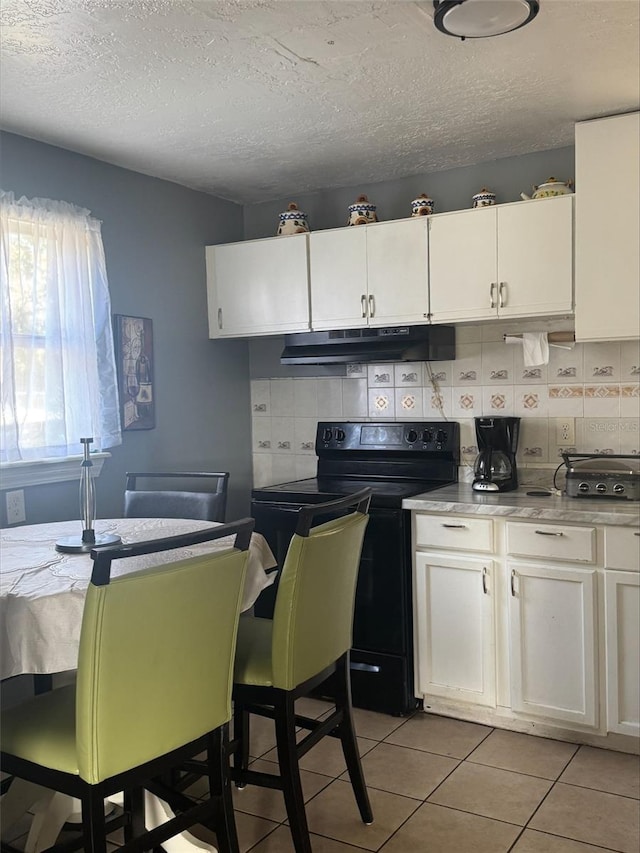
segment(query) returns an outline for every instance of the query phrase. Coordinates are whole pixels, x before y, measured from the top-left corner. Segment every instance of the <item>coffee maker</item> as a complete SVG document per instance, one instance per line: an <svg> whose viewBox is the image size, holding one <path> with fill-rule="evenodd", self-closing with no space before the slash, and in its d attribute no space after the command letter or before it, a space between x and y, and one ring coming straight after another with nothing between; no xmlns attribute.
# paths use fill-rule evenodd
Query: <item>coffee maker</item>
<svg viewBox="0 0 640 853"><path fill-rule="evenodd" d="M476 417L475 422L477 444L479 452L475 462L472 487L474 491L489 492L502 492L516 489L518 485L516 462L516 455L519 433L520 417Z"/></svg>

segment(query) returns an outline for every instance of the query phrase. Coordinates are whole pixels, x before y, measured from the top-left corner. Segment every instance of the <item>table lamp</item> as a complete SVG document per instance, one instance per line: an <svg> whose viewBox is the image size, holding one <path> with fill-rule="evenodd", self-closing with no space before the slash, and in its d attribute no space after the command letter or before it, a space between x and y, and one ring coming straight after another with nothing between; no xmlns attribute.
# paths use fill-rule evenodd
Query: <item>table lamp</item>
<svg viewBox="0 0 640 853"><path fill-rule="evenodd" d="M81 465L80 488L80 511L83 528L81 536L64 537L56 542L55 547L57 551L68 553L86 553L99 546L117 544L121 542L121 537L114 534L104 534L96 535L93 526L96 504L94 483L92 475L92 463L89 452L89 445L93 442L93 438L80 438L84 451L84 457Z"/></svg>

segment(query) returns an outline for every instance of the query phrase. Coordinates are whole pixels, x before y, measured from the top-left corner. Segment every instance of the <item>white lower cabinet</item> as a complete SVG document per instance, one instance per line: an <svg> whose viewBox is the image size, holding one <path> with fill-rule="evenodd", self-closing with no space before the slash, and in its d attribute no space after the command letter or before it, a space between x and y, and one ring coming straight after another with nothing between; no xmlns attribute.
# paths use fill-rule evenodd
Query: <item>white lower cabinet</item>
<svg viewBox="0 0 640 853"><path fill-rule="evenodd" d="M495 706L496 687L495 674L495 646L493 592L493 561L461 556L448 558L440 554L418 553L416 557L416 592L418 603L416 625L419 649L418 690L424 695L434 695L484 705Z"/></svg>
<svg viewBox="0 0 640 853"><path fill-rule="evenodd" d="M638 563L640 532L637 527L589 526L545 521L413 511L415 652L416 696L436 712L523 730L581 738L598 746L606 736L640 735L640 567Z"/></svg>
<svg viewBox="0 0 640 853"><path fill-rule="evenodd" d="M530 716L542 716L551 720L593 727L598 723L596 664L596 570L575 567L559 568L508 562L509 584L510 692L512 710Z"/></svg>
<svg viewBox="0 0 640 853"><path fill-rule="evenodd" d="M607 686L606 702L607 712L607 731L638 736L640 731L640 576L638 572L605 570L605 619Z"/></svg>

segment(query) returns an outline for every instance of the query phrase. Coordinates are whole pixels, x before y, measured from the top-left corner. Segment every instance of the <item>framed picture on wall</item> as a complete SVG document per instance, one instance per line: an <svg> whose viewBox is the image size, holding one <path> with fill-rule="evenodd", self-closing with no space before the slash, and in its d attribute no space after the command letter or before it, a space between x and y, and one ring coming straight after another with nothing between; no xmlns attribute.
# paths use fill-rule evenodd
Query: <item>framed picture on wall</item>
<svg viewBox="0 0 640 853"><path fill-rule="evenodd" d="M117 370L122 430L151 429L155 427L153 346L152 319L121 315L114 315L115 354Z"/></svg>

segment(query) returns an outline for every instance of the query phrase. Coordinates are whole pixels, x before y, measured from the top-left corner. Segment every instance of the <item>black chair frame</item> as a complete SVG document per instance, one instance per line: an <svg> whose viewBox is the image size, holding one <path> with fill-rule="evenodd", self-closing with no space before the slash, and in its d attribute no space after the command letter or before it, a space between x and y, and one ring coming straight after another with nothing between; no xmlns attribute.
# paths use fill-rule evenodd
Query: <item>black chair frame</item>
<svg viewBox="0 0 640 853"><path fill-rule="evenodd" d="M136 505L139 501L151 502L152 514L161 514L155 501L164 498L169 502L176 499L182 502L188 495L198 502L198 513L196 517L211 521L223 522L225 518L229 477L229 472L127 472L125 490L125 516L141 516ZM200 491L169 490L165 489L145 490L137 488L137 478L161 480L165 481L175 479L200 480L215 487ZM169 517L181 517L172 513Z"/></svg>
<svg viewBox="0 0 640 853"><path fill-rule="evenodd" d="M195 740L151 761L93 785L86 782L76 775L50 769L6 753L0 753L2 771L79 799L82 803L83 825L81 836L53 845L45 853L68 853L81 849L88 853L107 853L106 836L123 827L125 843L118 849L126 853L141 853L159 848L163 842L195 824L202 824L215 832L221 853L238 853L239 849L233 809L229 763L229 733L228 723ZM144 824L144 788L153 791L155 777L161 778L204 751L208 759L201 765L209 779L210 797L205 801L194 804L153 830L146 830ZM248 518L235 522L175 536L130 544L119 544L93 549L90 554L94 562L91 582L96 585L109 584L112 560L187 547L235 534L235 548L244 551L248 549L255 521ZM120 791L124 792L124 812L110 818L105 818L104 799ZM15 848L3 842L0 849L9 853L17 853Z"/></svg>

